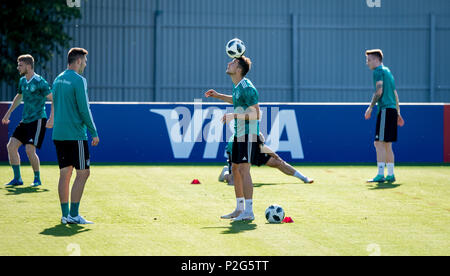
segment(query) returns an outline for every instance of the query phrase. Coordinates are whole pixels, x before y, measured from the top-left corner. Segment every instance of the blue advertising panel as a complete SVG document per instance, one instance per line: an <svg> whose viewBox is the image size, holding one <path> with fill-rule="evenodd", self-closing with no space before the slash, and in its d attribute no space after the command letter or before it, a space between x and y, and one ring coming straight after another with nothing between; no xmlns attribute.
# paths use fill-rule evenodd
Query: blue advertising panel
<svg viewBox="0 0 450 276"><path fill-rule="evenodd" d="M225 152L226 142L233 133L232 126L221 124L221 118L227 112L232 112L231 105L215 103L91 103L91 109L99 133L100 143L98 147L90 146L91 162L143 162L154 163L169 162L173 163L192 162L226 162ZM260 129L266 139L266 144L273 149L284 159L289 162L328 163L343 163L376 162L376 156L373 144L375 133L376 111L375 109L370 120L364 120L364 113L368 105L356 104L266 104L262 103L261 108L263 115L260 122ZM405 126L398 129L399 141L393 145L396 162L426 162L439 163L443 162L443 105L402 105L402 114L406 122ZM56 162L56 153L51 137L53 130L49 129L46 134L45 141L38 154L42 162ZM22 110L22 105L13 113L8 129L8 138L19 122ZM21 149L21 160L27 160L25 152ZM6 151L6 145L1 144L0 151ZM49 104L46 113L50 112Z"/></svg>

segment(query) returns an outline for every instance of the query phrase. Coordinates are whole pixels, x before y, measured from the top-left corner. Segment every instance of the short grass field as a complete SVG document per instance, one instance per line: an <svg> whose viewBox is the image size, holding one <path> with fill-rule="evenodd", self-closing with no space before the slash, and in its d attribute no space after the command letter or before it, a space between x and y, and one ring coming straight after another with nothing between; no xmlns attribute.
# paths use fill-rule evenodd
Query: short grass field
<svg viewBox="0 0 450 276"><path fill-rule="evenodd" d="M376 175L376 166L295 166L300 171L316 180L315 184L302 184L296 179L269 167L253 168L255 221L251 222L234 222L219 219L221 215L231 212L235 208L234 188L217 181L222 166L93 166L80 207L80 212L86 219L94 221L95 225L62 225L57 189L58 167L53 165L43 165L41 171L43 186L36 188L26 187L32 180L31 166L22 166L22 176L26 186L7 189L3 184L10 180L13 172L9 166L3 164L0 168L0 255L185 255L189 256L206 255L252 255L275 256L300 255L450 255L450 166L396 166L397 183L391 184L366 184L365 180ZM295 222L290 224L267 224L264 215L265 208L274 203L280 204ZM202 184L194 185L190 184L193 178L198 178Z"/></svg>

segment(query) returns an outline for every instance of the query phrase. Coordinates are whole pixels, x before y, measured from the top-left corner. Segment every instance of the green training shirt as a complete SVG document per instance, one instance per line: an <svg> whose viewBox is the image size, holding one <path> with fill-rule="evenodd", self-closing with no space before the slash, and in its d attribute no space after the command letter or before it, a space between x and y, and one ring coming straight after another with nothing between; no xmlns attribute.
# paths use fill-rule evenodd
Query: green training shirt
<svg viewBox="0 0 450 276"><path fill-rule="evenodd" d="M240 114L248 112L248 107L258 104L258 100L259 96L258 92L249 79L243 78L233 89L232 97L233 99L234 112ZM236 137L240 137L246 134L259 134L259 120L249 120L235 119L235 133Z"/></svg>
<svg viewBox="0 0 450 276"><path fill-rule="evenodd" d="M87 129L93 138L98 136L97 130L90 109L87 91L87 82L85 78L74 71L67 69L58 76L53 83L52 92L53 90L54 112L53 140L87 140Z"/></svg>
<svg viewBox="0 0 450 276"><path fill-rule="evenodd" d="M24 105L22 115L22 123L29 123L43 118L47 118L45 107L46 98L51 92L50 88L46 80L37 74L34 74L28 82L25 76L20 78L18 88L18 94L21 94Z"/></svg>
<svg viewBox="0 0 450 276"><path fill-rule="evenodd" d="M396 91L394 78L391 72L388 67L382 65L378 67L373 71L373 81L376 88L377 81L383 81L383 92L382 96L377 103L378 107L378 111L384 109L388 108L392 108L396 109L396 99L394 91Z"/></svg>

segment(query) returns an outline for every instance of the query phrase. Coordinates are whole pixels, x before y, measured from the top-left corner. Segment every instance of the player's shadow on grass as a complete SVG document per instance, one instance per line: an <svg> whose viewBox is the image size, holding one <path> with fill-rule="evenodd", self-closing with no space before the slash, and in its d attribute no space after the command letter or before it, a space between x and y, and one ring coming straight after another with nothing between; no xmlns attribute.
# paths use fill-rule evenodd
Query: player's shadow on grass
<svg viewBox="0 0 450 276"><path fill-rule="evenodd" d="M67 225L61 224L59 224L52 227L46 229L39 233L39 234L57 237L67 237L86 232L91 230L92 229L87 229L79 225L75 224L65 224Z"/></svg>
<svg viewBox="0 0 450 276"><path fill-rule="evenodd" d="M258 188L264 186L282 185L293 184L295 183L253 183L254 188Z"/></svg>
<svg viewBox="0 0 450 276"><path fill-rule="evenodd" d="M403 184L397 184L391 183L385 182L387 183L380 183L369 185L369 190L378 190L389 189L393 189L398 187L402 185Z"/></svg>
<svg viewBox="0 0 450 276"><path fill-rule="evenodd" d="M3 188L7 191L6 195L18 195L32 193L37 193L48 192L49 190L44 188L34 187L6 187L8 188Z"/></svg>
<svg viewBox="0 0 450 276"><path fill-rule="evenodd" d="M202 229L224 228L226 229L220 233L222 234L236 234L241 232L255 230L257 226L256 224L255 224L251 221L240 221L236 222L231 222L229 227L203 227Z"/></svg>

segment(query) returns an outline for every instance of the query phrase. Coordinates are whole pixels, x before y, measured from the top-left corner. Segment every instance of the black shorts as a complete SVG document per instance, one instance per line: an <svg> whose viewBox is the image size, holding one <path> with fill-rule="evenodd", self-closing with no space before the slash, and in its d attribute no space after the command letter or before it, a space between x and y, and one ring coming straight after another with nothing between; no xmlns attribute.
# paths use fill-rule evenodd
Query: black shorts
<svg viewBox="0 0 450 276"><path fill-rule="evenodd" d="M239 138L235 137L233 143L232 151L231 156L231 163L237 163L235 164L246 163L250 163L254 165L260 166L266 164L270 157L266 154L261 153L260 145L263 144L259 136L253 135L255 136L250 136L251 140L249 140L249 134Z"/></svg>
<svg viewBox="0 0 450 276"><path fill-rule="evenodd" d="M397 126L398 114L396 109L390 108L386 108L388 109L383 109L378 113L376 127L376 132L375 141L388 142L397 142Z"/></svg>
<svg viewBox="0 0 450 276"><path fill-rule="evenodd" d="M90 169L90 158L88 144L86 140L72 141L73 140L62 141L54 140L54 142L56 149L59 167L61 169L66 167L71 166L75 167L75 169L79 170Z"/></svg>
<svg viewBox="0 0 450 276"><path fill-rule="evenodd" d="M21 122L19 124L15 130L12 136L18 140L24 145L29 144L33 144L36 148L40 149L44 140L46 129L46 125L47 119L43 118L29 123L25 123Z"/></svg>

